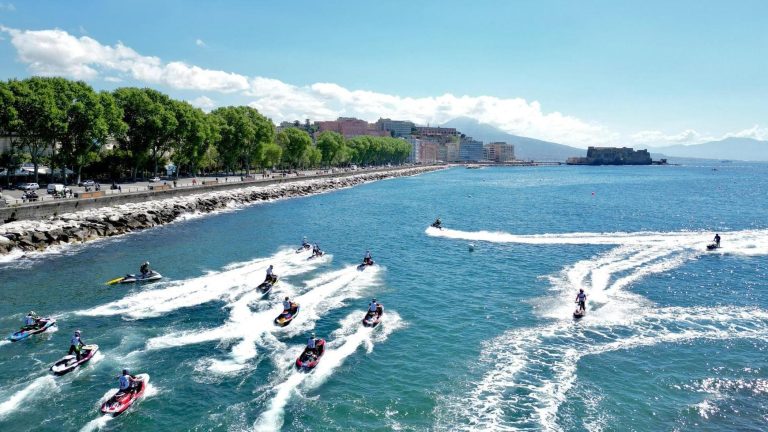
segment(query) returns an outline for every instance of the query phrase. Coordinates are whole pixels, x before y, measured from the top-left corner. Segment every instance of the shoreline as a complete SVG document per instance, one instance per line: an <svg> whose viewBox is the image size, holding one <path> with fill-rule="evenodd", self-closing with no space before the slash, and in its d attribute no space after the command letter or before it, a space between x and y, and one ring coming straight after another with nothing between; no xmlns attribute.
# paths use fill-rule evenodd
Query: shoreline
<svg viewBox="0 0 768 432"><path fill-rule="evenodd" d="M84 243L98 239L116 236L168 224L186 216L209 213L237 206L245 206L261 202L314 195L390 178L412 176L443 169L443 166L428 166L363 173L354 173L341 177L307 179L271 185L251 185L240 188L169 198L163 198L143 202L106 206L53 216L43 220L20 220L0 225L0 257L17 252L43 251L55 245Z"/></svg>

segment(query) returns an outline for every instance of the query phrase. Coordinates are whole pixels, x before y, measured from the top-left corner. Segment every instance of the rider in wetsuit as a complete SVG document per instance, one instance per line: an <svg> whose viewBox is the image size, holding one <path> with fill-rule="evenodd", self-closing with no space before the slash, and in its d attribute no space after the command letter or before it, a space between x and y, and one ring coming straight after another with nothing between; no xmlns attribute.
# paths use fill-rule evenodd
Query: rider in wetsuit
<svg viewBox="0 0 768 432"><path fill-rule="evenodd" d="M584 311L586 311L586 305L585 307L586 297L587 297L583 289L580 289L579 292L576 297L576 301L578 305L579 310Z"/></svg>

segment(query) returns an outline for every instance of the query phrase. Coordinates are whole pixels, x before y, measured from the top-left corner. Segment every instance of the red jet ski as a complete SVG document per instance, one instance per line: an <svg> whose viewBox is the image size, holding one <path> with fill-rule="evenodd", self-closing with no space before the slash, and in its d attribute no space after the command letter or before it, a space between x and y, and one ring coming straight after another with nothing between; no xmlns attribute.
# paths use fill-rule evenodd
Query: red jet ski
<svg viewBox="0 0 768 432"><path fill-rule="evenodd" d="M119 391L108 400L101 405L101 412L104 414L112 414L113 416L117 416L129 408L133 403L144 395L149 379L149 374L140 374L135 377L141 380L137 382L135 388L127 392Z"/></svg>
<svg viewBox="0 0 768 432"><path fill-rule="evenodd" d="M51 366L50 369L54 375L60 376L68 373L76 369L81 365L91 360L99 349L98 345L84 345L81 349L81 357L79 361L75 355L67 355L63 357Z"/></svg>
<svg viewBox="0 0 768 432"><path fill-rule="evenodd" d="M303 352L297 359L295 364L296 364L297 369L304 371L310 370L316 367L323 355L325 350L325 339L316 339L316 346L314 351L306 347Z"/></svg>

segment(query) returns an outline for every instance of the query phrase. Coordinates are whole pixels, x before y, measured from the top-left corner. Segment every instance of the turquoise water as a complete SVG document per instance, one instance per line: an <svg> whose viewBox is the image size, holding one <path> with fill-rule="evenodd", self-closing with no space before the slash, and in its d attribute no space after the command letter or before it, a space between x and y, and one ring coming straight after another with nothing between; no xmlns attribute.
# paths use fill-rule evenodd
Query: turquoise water
<svg viewBox="0 0 768 432"><path fill-rule="evenodd" d="M240 431L251 430L598 430L765 430L768 419L768 310L766 197L768 165L730 165L725 166L585 167L454 169L415 177L389 180L311 197L262 204L0 264L0 328L12 333L28 309L59 319L58 330L15 343L0 343L0 430L25 431L97 430L143 431L148 430ZM115 377L123 367L152 376L147 396L119 418L100 417L97 406L118 386ZM51 377L46 369L66 351L72 330L80 328L85 342L98 344L102 351L91 363L64 377ZM311 331L329 340L328 351L312 373L296 373L291 366ZM166 277L162 282L140 286L105 286L103 282L135 269L146 258ZM271 323L285 294L301 303L301 312L290 326L278 330ZM359 324L372 295L385 304L385 321L372 331ZM253 291L270 263L282 278L270 297L264 299ZM330 253L315 262L292 251L305 235ZM584 288L589 296L588 315L577 323L570 317L577 288ZM368 248L379 265L360 272L354 266ZM723 236L723 248L713 253L704 249L716 230ZM449 229L425 229L437 214Z"/></svg>

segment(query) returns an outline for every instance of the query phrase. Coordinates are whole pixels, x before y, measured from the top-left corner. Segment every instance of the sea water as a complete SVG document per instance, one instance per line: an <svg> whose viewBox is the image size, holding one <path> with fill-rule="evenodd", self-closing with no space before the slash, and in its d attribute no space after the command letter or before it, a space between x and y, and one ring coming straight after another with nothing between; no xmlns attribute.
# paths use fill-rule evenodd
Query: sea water
<svg viewBox="0 0 768 432"><path fill-rule="evenodd" d="M0 346L0 431L153 430L238 431L263 430L411 430L415 431L600 430L764 430L768 421L768 310L766 197L768 166L760 164L703 164L699 166L499 168L472 170L456 168L414 177L382 181L317 196L267 203L184 221L149 230L0 263L0 328L11 334L29 309L58 319L58 330ZM152 376L151 391L129 411L114 419L100 415L98 405L113 393L122 368ZM84 342L99 344L102 354L92 362L63 377L52 377L47 368L67 351L72 332L80 328ZM328 340L327 352L315 370L304 374L292 366L311 332ZM156 284L106 286L104 282L134 271L147 259L165 278ZM272 324L286 295L301 305L301 311L290 325L281 329ZM360 322L372 296L385 305L381 326L365 329ZM304 235L329 253L316 261L294 252ZM281 280L266 298L255 290L271 263ZM586 318L574 322L575 295L581 287L588 295ZM359 272L356 266L368 249L378 264ZM706 246L716 232L722 236L722 248L708 253ZM439 215L446 229L426 228Z"/></svg>

